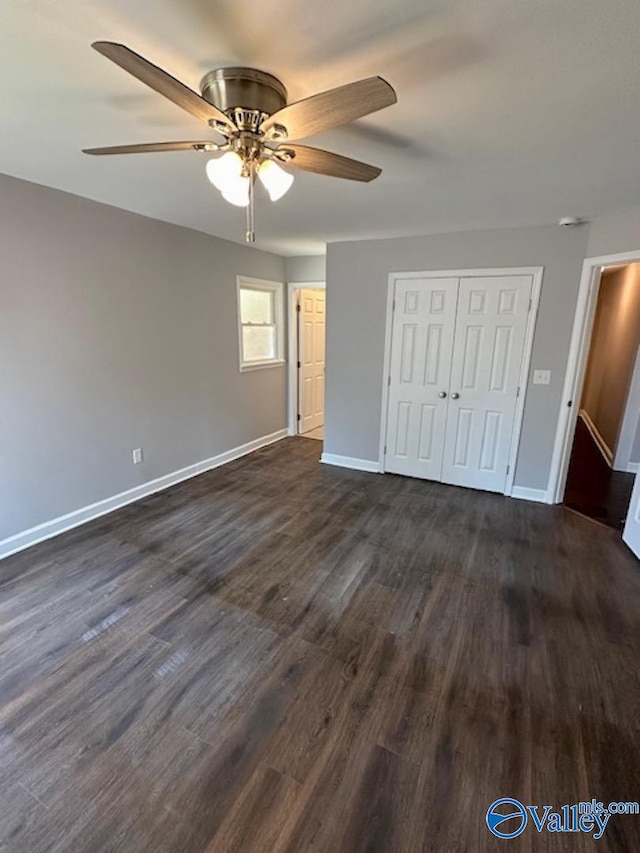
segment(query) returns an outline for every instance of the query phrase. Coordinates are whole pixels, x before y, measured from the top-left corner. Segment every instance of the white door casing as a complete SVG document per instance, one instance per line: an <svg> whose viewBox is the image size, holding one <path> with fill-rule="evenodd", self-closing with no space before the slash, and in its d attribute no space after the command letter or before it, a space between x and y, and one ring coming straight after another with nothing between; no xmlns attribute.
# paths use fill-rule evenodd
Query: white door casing
<svg viewBox="0 0 640 853"><path fill-rule="evenodd" d="M547 492L549 503L563 503L570 460L578 413L576 402L580 400L583 386L593 327L602 271L604 267L640 262L640 249L634 251L588 258L583 263L563 390L562 400L557 427Z"/></svg>
<svg viewBox="0 0 640 853"><path fill-rule="evenodd" d="M325 345L325 291L320 289L304 289L299 292L300 303L298 356L299 364L298 376L299 386L298 393L300 418L298 422L298 431L303 434L324 425Z"/></svg>
<svg viewBox="0 0 640 853"><path fill-rule="evenodd" d="M451 375L442 481L452 484L499 492L504 492L507 477L532 285L532 276L464 277L460 279Z"/></svg>
<svg viewBox="0 0 640 853"><path fill-rule="evenodd" d="M640 558L640 475L636 475L626 521L623 533L623 540L637 557Z"/></svg>
<svg viewBox="0 0 640 853"><path fill-rule="evenodd" d="M385 469L390 472L437 480L441 477L447 415L447 394L449 386L459 279L453 278L397 279L395 289L389 381Z"/></svg>

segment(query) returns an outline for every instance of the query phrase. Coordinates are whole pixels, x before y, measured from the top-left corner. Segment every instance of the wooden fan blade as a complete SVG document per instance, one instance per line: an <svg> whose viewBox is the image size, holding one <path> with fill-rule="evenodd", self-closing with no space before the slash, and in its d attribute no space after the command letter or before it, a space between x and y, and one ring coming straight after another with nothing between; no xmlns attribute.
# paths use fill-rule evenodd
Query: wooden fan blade
<svg viewBox="0 0 640 853"><path fill-rule="evenodd" d="M365 182L369 182L381 174L382 169L334 153L305 146L286 144L275 150L293 152L293 158L286 161L284 165L307 171L347 179Z"/></svg>
<svg viewBox="0 0 640 853"><path fill-rule="evenodd" d="M342 125L396 103L397 99L395 91L386 81L379 77L372 77L363 80L317 94L284 107L269 117L261 126L261 131L267 135L275 126L283 126L287 132L287 138L294 139L303 138Z"/></svg>
<svg viewBox="0 0 640 853"><path fill-rule="evenodd" d="M209 141L178 141L174 142L148 143L83 149L83 153L93 155L105 155L126 154L159 152L192 150L201 151L215 151L219 150L219 146Z"/></svg>
<svg viewBox="0 0 640 853"><path fill-rule="evenodd" d="M122 44L97 40L92 46L96 50L157 92L170 100L196 118L206 123L213 121L223 126L230 132L237 131L236 126L223 112L179 81Z"/></svg>

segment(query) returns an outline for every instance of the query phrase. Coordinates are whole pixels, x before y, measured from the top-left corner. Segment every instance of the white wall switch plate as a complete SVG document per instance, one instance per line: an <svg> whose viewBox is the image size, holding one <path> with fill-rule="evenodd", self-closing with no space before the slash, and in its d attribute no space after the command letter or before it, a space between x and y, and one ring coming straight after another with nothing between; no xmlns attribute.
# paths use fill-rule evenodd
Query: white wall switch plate
<svg viewBox="0 0 640 853"><path fill-rule="evenodd" d="M143 449L139 448L133 450L133 464L140 464L143 460L142 450Z"/></svg>
<svg viewBox="0 0 640 853"><path fill-rule="evenodd" d="M542 385L549 385L551 380L551 371L547 370L535 369L533 375L533 384Z"/></svg>

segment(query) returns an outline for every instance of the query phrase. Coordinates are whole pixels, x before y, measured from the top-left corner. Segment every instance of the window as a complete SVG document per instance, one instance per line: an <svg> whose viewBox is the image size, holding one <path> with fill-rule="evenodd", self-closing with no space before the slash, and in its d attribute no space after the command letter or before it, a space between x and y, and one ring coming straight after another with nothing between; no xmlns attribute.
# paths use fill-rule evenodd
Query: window
<svg viewBox="0 0 640 853"><path fill-rule="evenodd" d="M283 292L283 284L238 277L239 344L240 348L240 369L244 370L284 363Z"/></svg>

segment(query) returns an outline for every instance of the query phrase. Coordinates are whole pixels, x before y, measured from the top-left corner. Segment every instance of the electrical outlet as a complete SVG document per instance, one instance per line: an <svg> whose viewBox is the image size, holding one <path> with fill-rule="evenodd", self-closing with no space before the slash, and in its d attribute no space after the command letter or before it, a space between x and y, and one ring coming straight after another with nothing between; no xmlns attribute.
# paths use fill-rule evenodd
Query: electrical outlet
<svg viewBox="0 0 640 853"><path fill-rule="evenodd" d="M535 369L533 375L533 384L540 385L549 385L551 380L551 371L547 370Z"/></svg>
<svg viewBox="0 0 640 853"><path fill-rule="evenodd" d="M134 449L132 454L133 458L133 464L140 464L143 460L143 456L141 447L137 449Z"/></svg>

